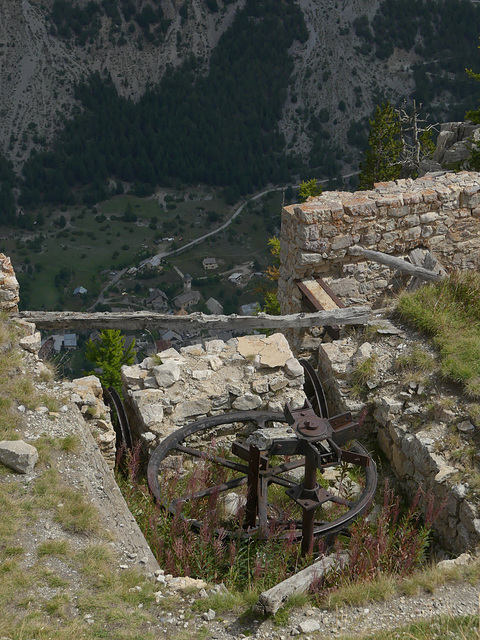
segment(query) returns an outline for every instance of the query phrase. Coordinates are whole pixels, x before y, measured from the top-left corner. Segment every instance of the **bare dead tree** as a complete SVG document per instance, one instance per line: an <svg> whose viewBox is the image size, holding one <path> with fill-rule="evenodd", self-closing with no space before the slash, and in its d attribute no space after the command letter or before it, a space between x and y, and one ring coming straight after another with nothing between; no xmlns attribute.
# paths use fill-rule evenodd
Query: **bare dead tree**
<svg viewBox="0 0 480 640"><path fill-rule="evenodd" d="M427 120L418 116L423 105L413 100L413 104L411 110L407 111L406 100L399 109L396 109L400 122L402 149L400 158L400 162L406 175L410 176L418 172L422 160L432 156L435 148L431 136L432 131L438 131L438 123L432 124L426 124Z"/></svg>

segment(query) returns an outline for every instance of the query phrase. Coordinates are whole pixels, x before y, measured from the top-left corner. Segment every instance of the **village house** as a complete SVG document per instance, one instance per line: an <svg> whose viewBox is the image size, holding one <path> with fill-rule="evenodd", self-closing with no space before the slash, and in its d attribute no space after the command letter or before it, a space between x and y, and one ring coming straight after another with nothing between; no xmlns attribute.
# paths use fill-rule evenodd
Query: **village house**
<svg viewBox="0 0 480 640"><path fill-rule="evenodd" d="M234 284L239 285L241 284L242 277L242 273L236 272L232 274L228 277L228 279L229 281Z"/></svg>
<svg viewBox="0 0 480 640"><path fill-rule="evenodd" d="M177 308L182 309L187 309L196 304L200 301L201 295L199 291L194 291L190 290L179 295L174 299L174 303Z"/></svg>
<svg viewBox="0 0 480 640"><path fill-rule="evenodd" d="M216 258L205 258L202 260L202 264L205 270L213 270L218 268L218 264L216 260Z"/></svg>
<svg viewBox="0 0 480 640"><path fill-rule="evenodd" d="M223 314L224 310L224 309L220 302L215 299L211 297L207 300L206 305L209 311L213 314Z"/></svg>
<svg viewBox="0 0 480 640"><path fill-rule="evenodd" d="M260 308L260 306L258 302L253 302L241 306L240 309L240 315L245 316L255 315L258 311Z"/></svg>
<svg viewBox="0 0 480 640"><path fill-rule="evenodd" d="M169 307L168 302L168 298L166 294L162 291L157 288L149 290L149 295L143 301L144 305L151 308L157 312L167 311Z"/></svg>
<svg viewBox="0 0 480 640"><path fill-rule="evenodd" d="M83 295L87 293L87 289L82 286L79 286L74 289L73 294L75 296Z"/></svg>

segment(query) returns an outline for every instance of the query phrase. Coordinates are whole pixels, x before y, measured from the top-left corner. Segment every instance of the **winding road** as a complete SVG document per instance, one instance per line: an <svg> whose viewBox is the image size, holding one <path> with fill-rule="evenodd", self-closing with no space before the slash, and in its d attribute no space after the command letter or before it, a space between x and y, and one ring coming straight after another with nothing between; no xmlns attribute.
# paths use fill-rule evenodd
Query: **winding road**
<svg viewBox="0 0 480 640"><path fill-rule="evenodd" d="M280 187L273 187L260 192L244 201L234 212L230 218L223 224L212 231L201 236L174 250L159 253L144 260L140 263L139 268L153 261L157 262L163 259L180 253L190 248L199 244L209 237L219 233L225 229L241 214L243 210L248 204L261 198L271 192L282 191L287 187L284 186ZM97 304L105 302L104 294L111 286L119 281L122 277L131 267L131 265L117 272L107 284L100 292L98 298L87 311L92 311ZM343 179L349 178L361 172L357 171L341 176ZM317 181L321 184L328 183L328 179ZM300 185L292 185L293 188L298 188Z"/></svg>

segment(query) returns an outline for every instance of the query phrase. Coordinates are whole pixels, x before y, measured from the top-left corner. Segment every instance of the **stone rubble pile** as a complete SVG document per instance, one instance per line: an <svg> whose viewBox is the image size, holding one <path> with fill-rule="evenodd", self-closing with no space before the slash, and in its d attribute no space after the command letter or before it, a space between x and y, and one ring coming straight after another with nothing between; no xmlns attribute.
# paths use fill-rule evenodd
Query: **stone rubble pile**
<svg viewBox="0 0 480 640"><path fill-rule="evenodd" d="M226 342L219 340L206 341L204 345L199 344L181 348L179 352L172 348L162 352L153 358L148 358L138 365L122 367L122 378L125 400L133 417L133 422L141 438L152 448L172 432L190 422L205 417L227 412L265 409L269 411L282 412L287 401L295 408L303 406L305 398L303 390L304 376L302 367L294 356L283 333L269 336L259 335L234 338Z"/></svg>
<svg viewBox="0 0 480 640"><path fill-rule="evenodd" d="M480 415L475 410L476 405L469 403L446 385L433 370L429 372L410 370L403 373L399 363L416 348L435 356L431 346L426 343L419 344L419 336L404 335L383 337L374 342L364 342L359 336L351 335L344 339L320 345L318 354L319 370L326 391L339 411L351 411L356 417L370 406L373 410L373 423L380 446L386 455L395 474L412 498L419 488L434 495L434 509L446 504L434 526L444 548L458 553L477 546L480 540L480 517L478 483L473 468L477 463L469 465L465 452L478 450ZM372 373L355 394L353 388L353 380L358 369L368 359L372 365Z"/></svg>

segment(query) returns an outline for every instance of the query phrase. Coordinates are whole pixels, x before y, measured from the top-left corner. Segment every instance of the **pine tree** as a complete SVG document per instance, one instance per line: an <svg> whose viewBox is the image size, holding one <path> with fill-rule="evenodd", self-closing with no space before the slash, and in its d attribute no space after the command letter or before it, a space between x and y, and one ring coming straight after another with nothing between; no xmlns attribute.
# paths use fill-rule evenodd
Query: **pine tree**
<svg viewBox="0 0 480 640"><path fill-rule="evenodd" d="M313 179L306 181L301 181L299 189L299 197L301 202L305 202L308 197L314 197L320 195L322 192L322 187L318 183L317 179L313 178Z"/></svg>
<svg viewBox="0 0 480 640"><path fill-rule="evenodd" d="M135 354L134 350L135 340L125 350L125 339L120 330L103 330L100 334L99 341L94 341L90 340L86 345L85 356L97 368L102 368L102 373L99 374L99 379L104 387L114 387L120 394L121 390L121 367L124 365L133 365Z"/></svg>
<svg viewBox="0 0 480 640"><path fill-rule="evenodd" d="M361 171L359 181L359 189L364 190L373 188L375 182L395 180L400 177L402 170L400 159L403 147L401 137L401 127L398 114L388 101L376 107L374 118L370 122L371 128L369 136L369 147L365 154L364 160L360 165Z"/></svg>

